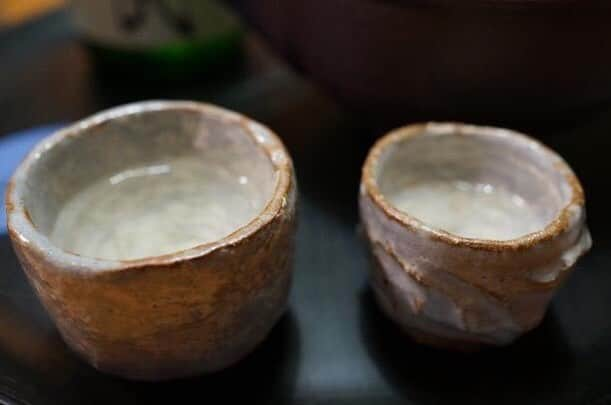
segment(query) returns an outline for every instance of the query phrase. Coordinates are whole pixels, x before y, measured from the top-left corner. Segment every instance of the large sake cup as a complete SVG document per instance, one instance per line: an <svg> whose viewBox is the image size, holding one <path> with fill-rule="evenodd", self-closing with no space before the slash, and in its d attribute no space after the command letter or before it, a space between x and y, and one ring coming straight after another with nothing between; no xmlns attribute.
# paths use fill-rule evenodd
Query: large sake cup
<svg viewBox="0 0 611 405"><path fill-rule="evenodd" d="M157 101L132 104L105 111L58 131L35 147L15 172L6 195L9 234L15 250L31 284L69 347L99 370L132 379L158 380L216 371L236 363L260 344L287 307L295 226L296 185L291 159L278 137L267 128L239 114L216 107L192 102ZM93 194L89 187L112 184L107 191Z"/></svg>

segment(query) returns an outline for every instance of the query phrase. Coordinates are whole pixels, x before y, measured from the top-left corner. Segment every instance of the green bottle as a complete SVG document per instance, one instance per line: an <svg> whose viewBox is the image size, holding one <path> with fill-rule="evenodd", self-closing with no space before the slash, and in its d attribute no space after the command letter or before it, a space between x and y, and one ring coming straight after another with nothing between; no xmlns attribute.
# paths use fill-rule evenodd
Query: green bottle
<svg viewBox="0 0 611 405"><path fill-rule="evenodd" d="M136 72L140 75L177 79L223 67L235 61L240 55L243 32L239 20L223 2L218 0L71 0L71 10L76 27L100 64L105 67L119 70Z"/></svg>

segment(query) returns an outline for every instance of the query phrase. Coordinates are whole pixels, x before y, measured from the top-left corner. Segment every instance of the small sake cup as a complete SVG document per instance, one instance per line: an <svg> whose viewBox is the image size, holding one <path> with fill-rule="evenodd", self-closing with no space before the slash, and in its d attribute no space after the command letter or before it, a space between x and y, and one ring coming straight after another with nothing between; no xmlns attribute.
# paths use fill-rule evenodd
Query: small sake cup
<svg viewBox="0 0 611 405"><path fill-rule="evenodd" d="M383 312L417 342L444 348L469 350L487 345L506 345L539 324L554 293L567 278L579 257L591 247L591 239L585 221L584 194L578 179L561 157L537 141L510 130L453 123L429 123L408 126L395 130L379 140L370 151L363 168L359 197L361 218L374 260L371 282L376 299ZM523 209L528 206L529 220L508 210L504 223L494 216L485 230L494 237L478 237L480 229L465 221L479 222L482 217L499 214L494 206L488 212L460 199L449 201L454 192L436 193L441 182L463 188L456 192L490 193L476 198L492 199L494 190L501 190ZM398 207L397 196L401 193L415 205ZM458 233L439 226L440 221L457 227ZM512 233L519 224L523 224L526 234ZM415 211L426 214L426 220L416 215ZM472 232L465 236L463 229Z"/></svg>
<svg viewBox="0 0 611 405"><path fill-rule="evenodd" d="M102 112L59 131L37 145L17 169L8 186L6 201L9 234L15 250L31 284L68 345L92 366L102 371L131 379L148 380L167 379L217 371L236 363L261 343L285 310L290 285L295 225L296 184L291 159L278 137L267 128L239 114L206 104L178 101L153 101L131 104ZM55 229L60 215L71 207L70 200L91 185L109 178L111 182L131 181L144 171L155 176L167 175L172 171L171 162L185 157L201 163L203 172L235 188L244 186L242 198L229 198L233 195L213 187L208 199L214 201L223 221L234 220L229 227L214 215L189 211L193 217L179 218L183 227L190 221L200 221L221 232L218 237L172 251L159 244L159 255L121 257L121 250L103 250L108 242L92 222L101 212L100 201L106 201L107 195L98 196L72 225L72 231L88 225L87 231L79 231L79 238L70 238L72 233ZM177 179L181 192L170 196L174 189L141 186L119 190L137 196L142 207L151 208L150 200L162 197L159 215L152 221L167 221L167 212L177 213L192 189L202 189L207 179L186 170ZM142 235L126 244L149 250L161 238L182 237L181 228L167 229L162 224L160 231ZM113 211L122 211L124 194L107 201L105 219L116 219ZM125 232L138 230L139 221L131 228L118 220L113 226ZM134 204L124 216L128 223L140 208Z"/></svg>

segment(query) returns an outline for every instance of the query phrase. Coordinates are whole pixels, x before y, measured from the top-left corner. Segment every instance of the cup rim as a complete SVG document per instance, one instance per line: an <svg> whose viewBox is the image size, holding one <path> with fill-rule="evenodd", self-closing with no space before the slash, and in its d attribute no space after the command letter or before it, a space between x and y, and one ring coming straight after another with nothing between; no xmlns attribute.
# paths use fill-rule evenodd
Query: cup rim
<svg viewBox="0 0 611 405"><path fill-rule="evenodd" d="M412 230L422 232L434 239L451 245L489 251L522 250L555 238L572 228L583 216L585 201L584 191L577 177L561 156L542 143L520 132L497 127L473 125L457 122L429 122L408 125L392 130L377 141L370 150L363 166L361 192L369 196L374 203L381 208L387 217ZM413 216L398 209L386 199L377 184L375 173L382 153L387 149L407 139L420 136L451 135L452 134L463 136L488 136L509 139L513 142L519 143L538 152L543 157L551 161L556 171L560 173L571 191L568 203L558 211L553 220L544 227L533 232L513 239L501 240L463 237L431 226Z"/></svg>
<svg viewBox="0 0 611 405"><path fill-rule="evenodd" d="M8 233L12 240L23 245L49 260L57 264L56 268L76 273L111 272L155 266L166 266L206 256L214 252L235 246L248 239L267 226L279 215L288 202L293 181L293 164L288 152L277 134L267 127L239 113L206 103L191 101L152 100L127 104L105 110L83 119L57 131L37 144L26 156L15 171L7 185L5 200ZM69 137L85 136L93 129L105 125L114 120L144 113L173 110L204 113L215 117L227 124L241 126L246 134L252 138L255 145L265 153L276 173L275 186L263 209L247 223L237 228L230 234L217 240L197 245L191 248L162 255L129 260L114 260L84 256L64 250L56 245L34 225L24 205L24 185L32 168L41 156Z"/></svg>

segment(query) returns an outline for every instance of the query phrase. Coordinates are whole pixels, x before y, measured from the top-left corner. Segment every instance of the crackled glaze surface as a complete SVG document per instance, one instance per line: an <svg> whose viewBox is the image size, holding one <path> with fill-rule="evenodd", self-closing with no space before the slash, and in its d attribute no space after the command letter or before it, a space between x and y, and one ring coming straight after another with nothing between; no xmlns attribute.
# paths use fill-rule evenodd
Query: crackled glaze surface
<svg viewBox="0 0 611 405"><path fill-rule="evenodd" d="M217 371L237 362L261 343L286 309L291 278L297 192L291 159L277 136L263 126L236 113L205 104L161 101L131 104L100 113L59 131L36 146L16 171L8 188L6 203L10 238L30 282L64 339L72 349L99 370L132 379L159 380ZM129 261L115 259L145 257Z"/></svg>
<svg viewBox="0 0 611 405"><path fill-rule="evenodd" d="M547 225L537 214L535 209L518 194L507 191L503 187L490 184L481 184L460 180L437 179L433 180L410 179L409 183L404 185L395 185L386 195L390 203L405 213L413 216L428 225L462 237L503 240L516 238L538 230ZM409 176L408 170L405 175Z"/></svg>
<svg viewBox="0 0 611 405"><path fill-rule="evenodd" d="M568 167L557 155L530 139L506 130L454 124L427 124L402 128L381 139L372 150L365 164L360 195L361 216L372 250L375 266L372 277L372 285L379 303L386 313L417 339L430 344L454 347L477 344L507 344L539 323L556 288L565 280L576 261L592 245L586 225L582 189ZM464 224L489 206L476 205L452 208L451 201L427 201L433 194L435 199L456 198L453 192L437 190L440 181L459 181L502 188L510 200L519 194L522 204L529 207L528 222L519 210L505 209L504 216L515 214L514 222L524 221L517 227L485 213L471 224ZM418 207L404 205L397 197L410 190L426 194L411 198L410 204L419 203ZM467 204L483 197L475 195L460 201ZM466 208L472 215L457 215ZM498 220L501 230L491 230Z"/></svg>
<svg viewBox="0 0 611 405"><path fill-rule="evenodd" d="M51 240L65 250L85 256L117 260L130 260L173 253L223 238L255 218L263 210L275 180L271 166L260 168L269 172L264 182L256 183L257 176L251 176L248 161L236 162L235 167L223 163L226 153L211 154L207 151L198 156L172 158L144 166L127 169L97 181L75 194L61 209L50 236Z"/></svg>

